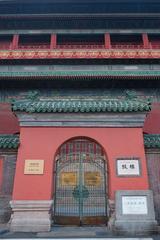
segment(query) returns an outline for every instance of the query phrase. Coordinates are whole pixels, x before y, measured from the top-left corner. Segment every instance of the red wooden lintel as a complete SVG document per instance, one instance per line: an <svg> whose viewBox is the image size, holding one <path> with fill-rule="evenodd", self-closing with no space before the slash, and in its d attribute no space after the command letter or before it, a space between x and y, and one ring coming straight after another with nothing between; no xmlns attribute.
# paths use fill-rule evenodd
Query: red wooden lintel
<svg viewBox="0 0 160 240"><path fill-rule="evenodd" d="M110 49L111 47L111 42L110 33L105 33L105 47L106 49Z"/></svg>
<svg viewBox="0 0 160 240"><path fill-rule="evenodd" d="M147 33L143 33L142 36L143 41L143 45L145 49L148 48L150 48L150 44L149 40L148 35Z"/></svg>
<svg viewBox="0 0 160 240"><path fill-rule="evenodd" d="M55 49L57 46L57 35L55 34L51 34L50 47L50 49Z"/></svg>

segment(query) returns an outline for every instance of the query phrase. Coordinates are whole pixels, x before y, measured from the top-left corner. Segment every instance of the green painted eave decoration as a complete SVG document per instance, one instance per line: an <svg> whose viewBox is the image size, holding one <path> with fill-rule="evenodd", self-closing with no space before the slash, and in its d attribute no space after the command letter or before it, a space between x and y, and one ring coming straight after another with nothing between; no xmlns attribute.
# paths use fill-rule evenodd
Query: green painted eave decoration
<svg viewBox="0 0 160 240"><path fill-rule="evenodd" d="M107 112L142 112L149 111L151 110L151 106L150 102L146 101L147 102L135 100L124 100L116 99L108 100L110 99L104 100L99 100L95 99L87 100L71 100L73 99L62 100L58 99L60 100L35 100L37 101L23 100L15 101L12 107L13 111L19 111L31 113L85 113Z"/></svg>
<svg viewBox="0 0 160 240"><path fill-rule="evenodd" d="M129 70L117 71L96 71L92 70L88 71L65 71L61 70L63 71L45 71L23 72L25 71L19 72L0 72L0 77L47 77L51 76L60 77L81 77L86 76L90 77L102 76L116 76L114 77L123 76L131 76L135 77L146 76L160 76L160 71L146 71L148 70L140 71L133 71Z"/></svg>
<svg viewBox="0 0 160 240"><path fill-rule="evenodd" d="M0 135L0 149L17 149L19 145L19 136L15 135Z"/></svg>
<svg viewBox="0 0 160 240"><path fill-rule="evenodd" d="M144 137L144 143L146 148L160 148L160 134L145 134Z"/></svg>

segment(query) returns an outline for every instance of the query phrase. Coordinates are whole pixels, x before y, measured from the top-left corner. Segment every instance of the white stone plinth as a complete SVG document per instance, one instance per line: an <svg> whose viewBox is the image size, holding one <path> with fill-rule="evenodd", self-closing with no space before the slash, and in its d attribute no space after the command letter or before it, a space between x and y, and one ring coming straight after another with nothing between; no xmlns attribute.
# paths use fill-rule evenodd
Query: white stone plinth
<svg viewBox="0 0 160 240"><path fill-rule="evenodd" d="M29 201L31 200L19 200L15 201L11 201L10 204L13 212L11 217L10 224L10 230L14 232L35 232L50 231L51 225L51 211L52 201L42 200L38 201L38 200Z"/></svg>

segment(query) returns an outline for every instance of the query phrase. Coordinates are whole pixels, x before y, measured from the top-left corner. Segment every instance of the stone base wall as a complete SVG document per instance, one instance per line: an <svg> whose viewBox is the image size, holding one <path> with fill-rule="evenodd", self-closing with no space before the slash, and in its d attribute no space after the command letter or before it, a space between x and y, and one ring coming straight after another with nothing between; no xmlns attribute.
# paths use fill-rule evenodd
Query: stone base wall
<svg viewBox="0 0 160 240"><path fill-rule="evenodd" d="M136 219L138 220L134 220L130 221L131 220L125 221L119 221L119 220L115 222L115 228L116 234L126 236L138 236L149 235L153 234L157 232L157 222L153 220L152 221L148 221L142 220L143 221Z"/></svg>
<svg viewBox="0 0 160 240"><path fill-rule="evenodd" d="M51 227L51 213L52 201L11 201L11 206L13 213L11 217L10 224L10 230L14 232L44 232L50 231Z"/></svg>
<svg viewBox="0 0 160 240"><path fill-rule="evenodd" d="M156 233L158 229L157 226L157 221L155 220L155 216L152 191L148 190L122 190L116 192L116 218L115 223L114 230L117 234L126 235L136 236L137 235L149 235L153 233ZM123 201L124 198L127 198L128 200Z"/></svg>
<svg viewBox="0 0 160 240"><path fill-rule="evenodd" d="M110 200L109 198L108 203L108 222L107 226L108 224L108 229L111 231L113 231L115 222L115 201L114 200Z"/></svg>
<svg viewBox="0 0 160 240"><path fill-rule="evenodd" d="M7 223L9 221L11 214L11 208L9 203L11 199L11 196L9 196L3 195L5 196L0 196L0 223Z"/></svg>
<svg viewBox="0 0 160 240"><path fill-rule="evenodd" d="M9 221L11 214L11 208L9 203L12 197L12 195L14 179L16 165L17 153L16 151L7 150L3 151L1 149L0 154L0 158L2 162L2 183L0 189L0 223L6 223Z"/></svg>

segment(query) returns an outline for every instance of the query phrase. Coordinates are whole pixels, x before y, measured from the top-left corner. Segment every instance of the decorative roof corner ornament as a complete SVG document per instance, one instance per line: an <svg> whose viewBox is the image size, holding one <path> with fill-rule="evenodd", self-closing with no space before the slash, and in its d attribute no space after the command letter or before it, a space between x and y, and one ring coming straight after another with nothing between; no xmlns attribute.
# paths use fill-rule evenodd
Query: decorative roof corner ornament
<svg viewBox="0 0 160 240"><path fill-rule="evenodd" d="M12 105L15 103L16 99L14 98L10 98L9 100L8 98L8 102Z"/></svg>
<svg viewBox="0 0 160 240"><path fill-rule="evenodd" d="M125 94L126 100L132 100L137 99L137 95L136 91L132 90L125 90Z"/></svg>
<svg viewBox="0 0 160 240"><path fill-rule="evenodd" d="M28 100L34 101L39 100L40 94L41 93L37 90L33 90L35 91L29 91L27 97Z"/></svg>
<svg viewBox="0 0 160 240"><path fill-rule="evenodd" d="M153 98L152 97L148 97L147 96L146 101L152 105L153 101Z"/></svg>

